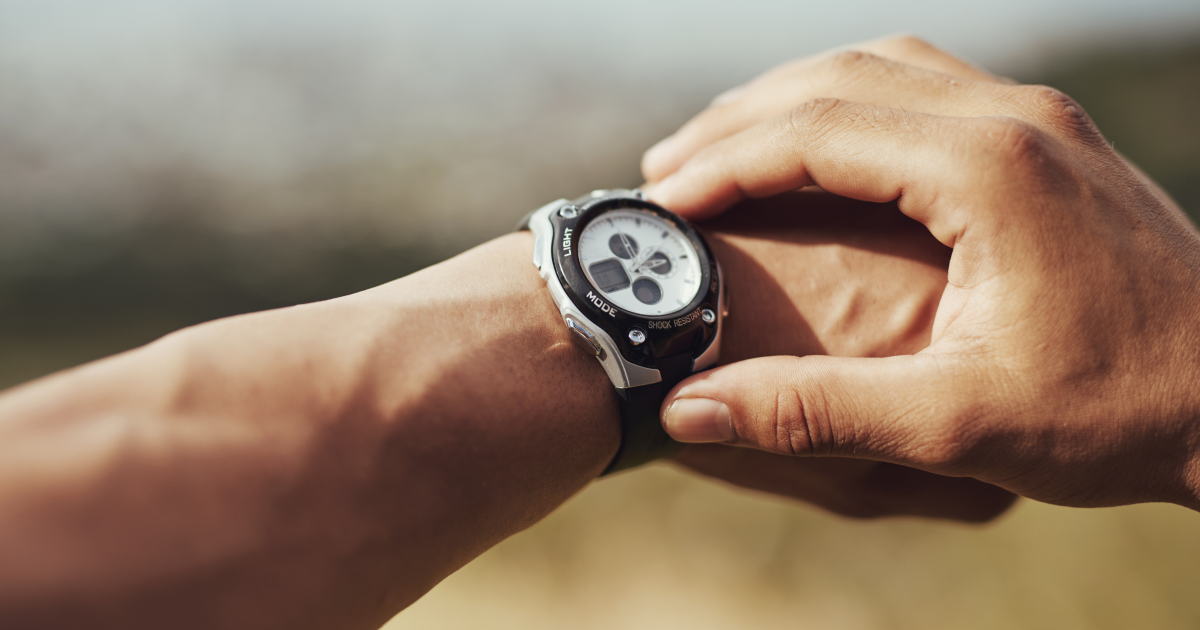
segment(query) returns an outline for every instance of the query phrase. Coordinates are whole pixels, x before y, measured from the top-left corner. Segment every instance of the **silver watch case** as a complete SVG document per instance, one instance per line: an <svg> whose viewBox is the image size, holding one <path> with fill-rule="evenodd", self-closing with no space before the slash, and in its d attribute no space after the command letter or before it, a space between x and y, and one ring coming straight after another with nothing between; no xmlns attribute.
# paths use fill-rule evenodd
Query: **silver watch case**
<svg viewBox="0 0 1200 630"><path fill-rule="evenodd" d="M528 227L535 236L533 263L546 283L552 298L566 324L588 344L603 366L614 386L621 389L653 384L663 380L658 369L638 364L624 357L621 347L607 330L596 322L598 309L589 303L582 307L569 296L557 265L561 264L553 248L565 239L563 234L557 234L552 219L565 207L572 206L581 217L588 209L617 200L651 206L639 190L614 189L593 192L591 196L574 202L564 199L556 200L534 211L528 218ZM713 323L699 322L712 330L711 335L705 330L703 347L693 356L692 373L716 365L719 358L722 322L726 314L723 278L718 265L703 239L688 225L685 233L690 233L713 262L715 291L709 290L707 301L701 299L682 310L690 313L708 309L715 311L716 319ZM678 312L666 317L636 319L668 321L678 317ZM611 304L608 308L624 313ZM566 238L573 237L568 231Z"/></svg>

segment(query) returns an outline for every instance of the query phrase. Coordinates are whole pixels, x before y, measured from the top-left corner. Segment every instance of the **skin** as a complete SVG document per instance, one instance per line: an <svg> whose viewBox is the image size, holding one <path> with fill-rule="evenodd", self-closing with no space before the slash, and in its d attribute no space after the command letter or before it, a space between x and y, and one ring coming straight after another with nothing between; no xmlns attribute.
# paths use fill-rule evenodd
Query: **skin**
<svg viewBox="0 0 1200 630"><path fill-rule="evenodd" d="M1169 502L1200 509L1197 421L1200 416L1200 236L1169 197L1112 149L1078 104L1055 89L1004 82L914 38L893 38L794 62L727 94L644 157L651 198L695 220L717 215L744 198L763 198L808 186L862 201L892 202L953 251L928 348L876 358L782 356L748 360L682 382L664 404L664 427L679 440L739 445L799 458L838 456L893 463L948 476L978 479L1037 500L1068 506L1108 506L1142 502Z"/></svg>
<svg viewBox="0 0 1200 630"><path fill-rule="evenodd" d="M600 365L577 349L529 260L533 239L526 233L504 236L421 272L368 291L330 301L225 319L177 332L145 347L35 381L0 395L0 628L375 628L481 552L539 520L595 478L617 450L618 425L616 397ZM783 353L885 356L919 351L930 340L934 308L945 285L949 251L891 205L855 202L820 193L803 193L751 204L705 228L724 269L733 300L722 349L729 360ZM903 513L975 522L1003 512L1014 496L994 486L878 462L793 459L747 449L702 445L683 451L680 462L734 483L804 499L838 512L859 516Z"/></svg>

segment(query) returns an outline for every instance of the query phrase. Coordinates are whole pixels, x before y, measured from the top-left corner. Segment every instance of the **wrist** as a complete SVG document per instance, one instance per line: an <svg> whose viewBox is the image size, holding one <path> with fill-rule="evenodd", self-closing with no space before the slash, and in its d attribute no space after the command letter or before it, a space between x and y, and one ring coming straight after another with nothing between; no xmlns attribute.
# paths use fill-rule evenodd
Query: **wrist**
<svg viewBox="0 0 1200 630"><path fill-rule="evenodd" d="M406 529L425 538L426 561L441 565L437 580L462 565L479 552L539 520L598 475L615 453L620 434L615 394L600 364L578 350L531 262L533 241L529 234L512 234L492 241L424 271L344 300L382 317L362 354L361 390L368 394L367 406L375 411L380 433L368 445L380 466L381 493L401 518L391 526L391 536L402 535ZM424 493L424 523L414 523L405 489Z"/></svg>
<svg viewBox="0 0 1200 630"><path fill-rule="evenodd" d="M555 459L555 452L569 452L580 470L603 467L615 447L619 425L612 387L597 361L578 350L530 261L533 243L527 232L498 238L444 262L394 282L338 300L338 307L361 314L366 332L351 352L357 367L349 375L352 405L372 408L375 421L389 432L441 432L452 427L475 434L455 436L465 450L507 448L529 452L542 448L552 451L537 456Z"/></svg>

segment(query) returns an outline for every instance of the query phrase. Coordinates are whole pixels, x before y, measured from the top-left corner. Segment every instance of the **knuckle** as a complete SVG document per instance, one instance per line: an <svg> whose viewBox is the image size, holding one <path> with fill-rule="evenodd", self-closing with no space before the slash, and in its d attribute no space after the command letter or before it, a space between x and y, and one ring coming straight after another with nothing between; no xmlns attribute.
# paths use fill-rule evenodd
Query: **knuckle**
<svg viewBox="0 0 1200 630"><path fill-rule="evenodd" d="M807 410L802 398L796 391L777 391L774 408L775 430L774 442L776 451L790 456L804 456L811 455L813 451L813 443L811 434L806 428L808 424Z"/></svg>
<svg viewBox="0 0 1200 630"><path fill-rule="evenodd" d="M843 102L835 98L818 98L810 100L791 110L783 120L786 133L796 137L811 137L823 135L837 125L837 114L843 107Z"/></svg>
<svg viewBox="0 0 1200 630"><path fill-rule="evenodd" d="M828 63L817 70L815 83L830 85L862 83L867 84L876 82L885 71L886 59L871 53L858 50L845 50L831 54L828 59Z"/></svg>
<svg viewBox="0 0 1200 630"><path fill-rule="evenodd" d="M830 67L836 72L843 74L853 72L865 64L869 63L878 58L868 53L856 50L844 50L833 54L830 58Z"/></svg>
<svg viewBox="0 0 1200 630"><path fill-rule="evenodd" d="M917 36L905 33L886 38L885 42L888 46L906 52L921 52L933 50L937 50L937 48L927 41Z"/></svg>
<svg viewBox="0 0 1200 630"><path fill-rule="evenodd" d="M957 436L945 435L930 441L920 446L915 454L917 461L923 462L932 469L944 473L952 473L962 468L966 459L965 454L967 450Z"/></svg>
<svg viewBox="0 0 1200 630"><path fill-rule="evenodd" d="M1022 99L1038 110L1059 111L1064 111L1070 108L1078 108L1077 103L1062 91L1045 85L1024 85L1015 87Z"/></svg>
<svg viewBox="0 0 1200 630"><path fill-rule="evenodd" d="M834 443L828 405L826 399L818 393L804 392L789 388L778 391L775 397L773 410L775 434L773 438L774 451L787 455L808 457L828 455L832 452Z"/></svg>
<svg viewBox="0 0 1200 630"><path fill-rule="evenodd" d="M934 471L945 474L958 475L968 474L978 468L980 451L983 441L981 428L983 424L980 418L971 411L964 409L943 419L930 422L926 437L923 441L914 445L912 455L915 461L922 463Z"/></svg>
<svg viewBox="0 0 1200 630"><path fill-rule="evenodd" d="M793 116L802 121L824 118L842 106L842 101L838 98L822 97L809 100L792 110Z"/></svg>
<svg viewBox="0 0 1200 630"><path fill-rule="evenodd" d="M977 133L979 142L990 156L995 166L1005 171L1025 171L1036 172L1045 165L1047 149L1047 136L1033 124L1023 120L1007 117L978 119Z"/></svg>
<svg viewBox="0 0 1200 630"><path fill-rule="evenodd" d="M1027 85L1013 88L1018 94L1018 100L1028 109L1035 119L1054 131L1062 133L1078 138L1091 138L1099 134L1091 119L1082 107L1073 99L1062 91L1051 87L1039 85Z"/></svg>

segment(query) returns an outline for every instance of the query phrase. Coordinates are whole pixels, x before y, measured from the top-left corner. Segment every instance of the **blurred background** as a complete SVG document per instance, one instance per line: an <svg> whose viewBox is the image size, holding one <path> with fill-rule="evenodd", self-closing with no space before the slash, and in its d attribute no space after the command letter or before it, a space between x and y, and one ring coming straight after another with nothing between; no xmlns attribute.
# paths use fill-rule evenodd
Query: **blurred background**
<svg viewBox="0 0 1200 630"><path fill-rule="evenodd" d="M1194 0L959 1L826 3L773 1L445 2L150 0L0 2L0 388L142 344L174 329L220 316L333 297L389 281L507 231L519 216L548 200L597 188L637 185L639 155L723 91L786 59L898 31L913 32L1009 77L1060 87L1083 103L1115 146L1148 171L1196 218L1200 208L1200 7ZM998 523L981 529L910 520L861 523L697 480L664 465L593 485L545 521L488 552L392 621L387 628L1200 628L1200 600L1194 593L1200 559L1200 516L1169 505L1074 511L1025 502Z"/></svg>

